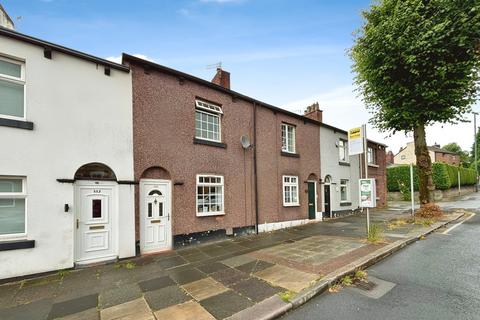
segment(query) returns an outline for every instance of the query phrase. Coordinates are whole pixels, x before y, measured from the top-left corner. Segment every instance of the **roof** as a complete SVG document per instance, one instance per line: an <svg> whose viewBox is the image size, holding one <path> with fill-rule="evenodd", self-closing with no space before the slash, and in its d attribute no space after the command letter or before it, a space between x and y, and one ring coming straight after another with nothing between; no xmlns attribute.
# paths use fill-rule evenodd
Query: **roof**
<svg viewBox="0 0 480 320"><path fill-rule="evenodd" d="M210 88L230 95L233 97L241 99L250 102L255 103L261 106L276 112L282 113L289 116L311 123L318 125L321 125L321 123L315 120L298 114L266 103L253 98L223 87L214 83L174 69L169 68L159 64L140 58L124 53L123 52L122 58L122 62L128 61L137 64L150 67L162 72L187 80L203 85Z"/></svg>
<svg viewBox="0 0 480 320"><path fill-rule="evenodd" d="M129 68L123 65L116 63L85 53L75 50L59 45L36 38L2 27L0 27L0 36L4 36L10 38L28 43L54 51L59 52L85 60L99 64L105 66L118 70L123 71L128 73L130 70Z"/></svg>
<svg viewBox="0 0 480 320"><path fill-rule="evenodd" d="M441 153L452 154L456 155L456 153L454 152L449 151L441 148L439 147L433 146L429 146L427 147L429 151Z"/></svg>

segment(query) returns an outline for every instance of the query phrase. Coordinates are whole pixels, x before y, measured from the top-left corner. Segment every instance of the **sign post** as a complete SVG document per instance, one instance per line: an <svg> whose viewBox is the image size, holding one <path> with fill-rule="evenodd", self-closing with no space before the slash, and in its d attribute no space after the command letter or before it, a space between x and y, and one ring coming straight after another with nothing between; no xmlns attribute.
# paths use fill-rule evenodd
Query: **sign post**
<svg viewBox="0 0 480 320"><path fill-rule="evenodd" d="M411 213L413 217L415 212L414 203L415 199L414 186L414 180L413 169L413 165L411 162L410 167L410 176L411 200Z"/></svg>

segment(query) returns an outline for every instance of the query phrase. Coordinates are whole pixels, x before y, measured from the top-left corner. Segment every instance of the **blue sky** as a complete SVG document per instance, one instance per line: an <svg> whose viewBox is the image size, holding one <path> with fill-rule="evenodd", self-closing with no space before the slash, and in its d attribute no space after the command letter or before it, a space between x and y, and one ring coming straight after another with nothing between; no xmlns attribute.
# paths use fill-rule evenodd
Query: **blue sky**
<svg viewBox="0 0 480 320"><path fill-rule="evenodd" d="M360 101L353 92L351 62L346 52L352 44L352 32L362 24L360 12L369 6L370 0L344 0L340 1L324 0L187 0L165 1L144 0L130 1L58 0L0 0L13 19L21 17L17 22L17 31L106 58L119 57L122 52L143 55L161 64L210 80L215 71L206 67L221 61L223 68L232 73L232 89L272 104L298 112L317 100L321 104L326 122L346 129L367 121L369 117ZM438 142L442 144L456 140L467 149L473 140L465 138L471 130L465 124L461 126L435 126L427 131L429 143ZM394 152L409 139L403 133L385 140L386 135L370 128L370 137L389 144ZM442 134L447 129L450 135Z"/></svg>

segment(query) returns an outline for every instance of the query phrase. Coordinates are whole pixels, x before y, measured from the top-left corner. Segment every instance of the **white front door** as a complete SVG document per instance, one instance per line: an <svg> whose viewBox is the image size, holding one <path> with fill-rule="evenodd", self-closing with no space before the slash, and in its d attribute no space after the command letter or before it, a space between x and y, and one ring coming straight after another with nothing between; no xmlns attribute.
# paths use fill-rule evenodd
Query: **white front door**
<svg viewBox="0 0 480 320"><path fill-rule="evenodd" d="M172 245L172 232L171 228L172 224L171 215L171 181L143 179L140 182L140 202L141 248L141 253L156 252L171 249Z"/></svg>
<svg viewBox="0 0 480 320"><path fill-rule="evenodd" d="M76 242L76 262L80 264L92 263L114 259L118 256L117 252L116 233L116 186L110 183L106 183L91 181L78 181L75 186L76 192L75 218Z"/></svg>

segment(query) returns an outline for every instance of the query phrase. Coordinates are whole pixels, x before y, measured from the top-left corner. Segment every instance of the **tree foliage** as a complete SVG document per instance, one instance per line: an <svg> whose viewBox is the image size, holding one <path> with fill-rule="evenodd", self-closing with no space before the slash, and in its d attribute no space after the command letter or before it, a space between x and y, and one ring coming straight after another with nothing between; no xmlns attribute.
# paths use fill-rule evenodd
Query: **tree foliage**
<svg viewBox="0 0 480 320"><path fill-rule="evenodd" d="M469 167L470 163L471 163L469 153L461 148L460 145L454 142L452 142L442 146L442 149L452 152L460 156L461 165L465 167Z"/></svg>
<svg viewBox="0 0 480 320"><path fill-rule="evenodd" d="M375 126L384 131L411 131L417 126L431 124L435 122L456 123L463 120L463 115L470 110L470 106L475 100L479 76L480 2L476 0L380 0L364 13L365 25L356 33L355 44L350 53L354 62L353 69L356 74L355 81L368 108L374 112L372 122Z"/></svg>

